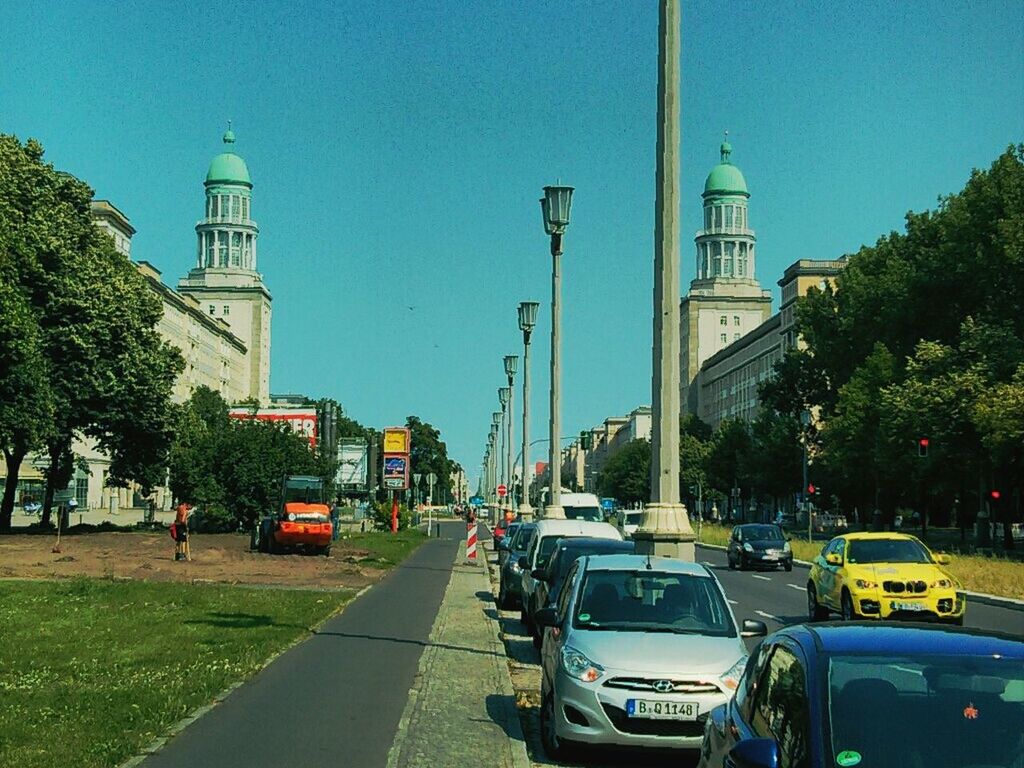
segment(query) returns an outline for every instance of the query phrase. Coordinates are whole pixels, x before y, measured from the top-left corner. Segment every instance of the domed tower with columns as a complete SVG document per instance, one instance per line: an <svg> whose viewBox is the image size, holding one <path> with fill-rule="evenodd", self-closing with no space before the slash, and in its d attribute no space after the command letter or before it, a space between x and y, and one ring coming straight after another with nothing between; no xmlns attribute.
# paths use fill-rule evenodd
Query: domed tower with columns
<svg viewBox="0 0 1024 768"><path fill-rule="evenodd" d="M178 284L178 291L196 299L210 315L223 320L246 346L249 364L250 396L261 404L269 403L271 297L257 268L257 242L259 229L252 217L252 184L246 163L234 150L235 137L230 125L223 137L224 151L212 158L205 180L205 216L196 225L197 240L196 265Z"/></svg>
<svg viewBox="0 0 1024 768"><path fill-rule="evenodd" d="M684 412L697 413L697 392L694 383L702 364L711 356L738 340L768 319L771 311L771 293L762 288L755 275L756 237L749 224L748 213L749 192L742 171L731 162L732 149L727 135L720 148L720 161L707 176L703 194L703 226L696 234L696 276L681 303L681 382L681 402Z"/></svg>

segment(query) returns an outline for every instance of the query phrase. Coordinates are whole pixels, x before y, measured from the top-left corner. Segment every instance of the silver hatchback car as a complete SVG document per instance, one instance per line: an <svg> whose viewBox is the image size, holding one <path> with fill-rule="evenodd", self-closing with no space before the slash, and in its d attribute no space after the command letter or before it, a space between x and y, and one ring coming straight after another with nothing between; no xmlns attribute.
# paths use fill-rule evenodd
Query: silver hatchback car
<svg viewBox="0 0 1024 768"><path fill-rule="evenodd" d="M748 657L742 638L767 635L765 623L745 620L740 631L716 576L703 565L665 558L650 559L640 555L597 555L578 559L566 579L556 605L537 612L536 620L544 629L542 652L541 732L546 752L556 759L569 758L576 744L699 749L709 713L733 694Z"/></svg>

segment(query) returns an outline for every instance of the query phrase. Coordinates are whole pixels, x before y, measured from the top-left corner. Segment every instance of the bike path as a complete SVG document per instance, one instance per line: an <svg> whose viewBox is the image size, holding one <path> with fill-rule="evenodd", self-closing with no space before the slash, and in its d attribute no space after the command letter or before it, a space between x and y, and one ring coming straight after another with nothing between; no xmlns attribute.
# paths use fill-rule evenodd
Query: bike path
<svg viewBox="0 0 1024 768"><path fill-rule="evenodd" d="M207 765L222 768L269 768L295 764L310 768L384 768L411 687L452 572L454 556L465 533L464 523L441 523L441 539L431 538L378 583L305 641L286 652L142 763L145 768L193 768Z"/></svg>

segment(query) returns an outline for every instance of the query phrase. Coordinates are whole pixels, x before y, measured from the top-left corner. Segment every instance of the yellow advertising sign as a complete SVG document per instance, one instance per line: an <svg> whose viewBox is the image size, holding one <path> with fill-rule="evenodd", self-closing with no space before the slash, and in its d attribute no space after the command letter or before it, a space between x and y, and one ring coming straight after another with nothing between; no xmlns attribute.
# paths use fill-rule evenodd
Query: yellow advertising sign
<svg viewBox="0 0 1024 768"><path fill-rule="evenodd" d="M408 454L410 451L410 432L408 428L402 427L395 427L391 428L385 428L383 434L383 452L390 454Z"/></svg>

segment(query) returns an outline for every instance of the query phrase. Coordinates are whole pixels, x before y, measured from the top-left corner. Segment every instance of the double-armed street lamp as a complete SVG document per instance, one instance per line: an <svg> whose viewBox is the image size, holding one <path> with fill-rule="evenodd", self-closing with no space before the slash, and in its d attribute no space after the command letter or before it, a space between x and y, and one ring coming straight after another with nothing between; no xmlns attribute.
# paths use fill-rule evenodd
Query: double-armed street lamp
<svg viewBox="0 0 1024 768"><path fill-rule="evenodd" d="M562 237L570 221L573 187L555 185L544 187L544 197L540 199L545 231L550 237L550 250L552 258L552 275L550 409L549 431L550 437L549 468L549 498L544 517L565 518L561 504L561 453L559 447L560 421L560 324L561 317L560 300L560 258L562 254Z"/></svg>
<svg viewBox="0 0 1024 768"><path fill-rule="evenodd" d="M498 450L498 438L502 416L501 411L496 411L492 413L491 438L491 477L489 499L493 499L496 505L497 499L498 472L500 457Z"/></svg>
<svg viewBox="0 0 1024 768"><path fill-rule="evenodd" d="M501 408L502 420L499 425L500 435L500 450L498 458L499 468L498 481L499 485L505 485L507 494L509 465L506 461L507 438L508 434L508 422L511 416L509 409L511 392L509 387L499 387L497 391ZM505 502L503 497L498 495L498 508L503 511Z"/></svg>
<svg viewBox="0 0 1024 768"><path fill-rule="evenodd" d="M519 303L518 310L519 327L523 334L524 353L523 358L523 401L522 456L522 486L518 514L523 521L530 521L533 517L533 510L529 502L529 434L530 382L529 355L531 336L535 326L539 306L539 302L529 301Z"/></svg>
<svg viewBox="0 0 1024 768"><path fill-rule="evenodd" d="M504 369L508 383L506 389L508 393L508 409L506 426L507 432L505 461L506 467L506 494L503 509L507 515L512 510L513 484L512 443L514 432L513 416L514 410L514 379L518 365L518 355L505 355L504 360Z"/></svg>

